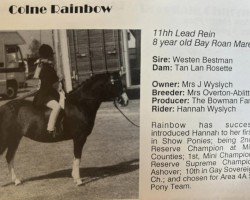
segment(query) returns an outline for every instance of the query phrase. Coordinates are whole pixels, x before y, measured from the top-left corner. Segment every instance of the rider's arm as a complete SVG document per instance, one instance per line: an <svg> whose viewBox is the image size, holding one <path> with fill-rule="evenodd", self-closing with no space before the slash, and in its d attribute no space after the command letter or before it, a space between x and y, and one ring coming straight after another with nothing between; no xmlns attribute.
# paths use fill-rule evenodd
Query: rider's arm
<svg viewBox="0 0 250 200"><path fill-rule="evenodd" d="M38 65L37 66L34 74L33 79L35 79L35 85L37 90L40 89L41 81L39 78L42 66L41 67L42 63L41 65L40 60L38 60L34 63Z"/></svg>
<svg viewBox="0 0 250 200"><path fill-rule="evenodd" d="M42 65L41 61L39 58L34 64L36 65L35 74L34 72L34 77L32 78L38 79L41 71Z"/></svg>

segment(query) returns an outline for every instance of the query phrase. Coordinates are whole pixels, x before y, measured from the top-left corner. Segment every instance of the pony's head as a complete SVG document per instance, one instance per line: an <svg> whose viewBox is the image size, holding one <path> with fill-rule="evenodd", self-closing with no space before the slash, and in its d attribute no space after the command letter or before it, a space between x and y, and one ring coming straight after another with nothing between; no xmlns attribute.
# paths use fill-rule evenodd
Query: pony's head
<svg viewBox="0 0 250 200"><path fill-rule="evenodd" d="M125 86L123 84L121 77L119 73L112 73L114 74L110 74L111 89L113 87L114 94L115 100L116 101L121 105L123 106L127 106L129 101L129 99L127 95L125 90Z"/></svg>
<svg viewBox="0 0 250 200"><path fill-rule="evenodd" d="M100 94L101 98L108 100L112 100L110 99L117 101L120 105L124 106L128 105L128 102L129 100L125 91L125 86L124 86L120 75L119 72L115 72L113 73L108 73L101 75L96 75L101 77L99 80L104 82L100 83L102 84L99 84L100 87L97 86L95 90ZM96 84L98 85L98 80L97 82Z"/></svg>
<svg viewBox="0 0 250 200"><path fill-rule="evenodd" d="M95 99L101 101L116 100L120 105L124 106L128 105L128 98L125 91L125 87L122 82L121 76L120 76L119 72L115 72L113 73L109 73L93 75L90 79L85 82L79 87L74 91L71 94L72 98L78 99L80 101Z"/></svg>

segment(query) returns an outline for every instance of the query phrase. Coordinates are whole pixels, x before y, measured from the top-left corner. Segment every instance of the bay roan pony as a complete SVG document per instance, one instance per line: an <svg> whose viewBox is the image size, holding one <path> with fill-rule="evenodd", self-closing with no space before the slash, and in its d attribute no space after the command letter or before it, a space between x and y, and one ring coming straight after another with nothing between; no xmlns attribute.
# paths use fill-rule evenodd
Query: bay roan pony
<svg viewBox="0 0 250 200"><path fill-rule="evenodd" d="M3 154L7 149L6 158L12 181L17 185L22 182L17 177L14 170L14 157L20 141L23 136L39 142L57 142L65 140L73 139L74 151L74 158L72 170L72 176L77 185L81 185L82 181L80 177L79 167L84 143L85 144L87 137L92 131L96 116L97 111L100 106L101 102L116 98L120 98L120 102L126 105L128 101L127 97L123 91L123 87L119 73L107 73L93 76L88 80L83 83L77 88L68 94L66 95L66 99L64 113L64 117L62 121L62 133L54 137L46 133L46 130L48 118L48 109L39 109L33 106L32 102L27 100L15 100L8 103L1 107L0 108L0 154Z"/></svg>

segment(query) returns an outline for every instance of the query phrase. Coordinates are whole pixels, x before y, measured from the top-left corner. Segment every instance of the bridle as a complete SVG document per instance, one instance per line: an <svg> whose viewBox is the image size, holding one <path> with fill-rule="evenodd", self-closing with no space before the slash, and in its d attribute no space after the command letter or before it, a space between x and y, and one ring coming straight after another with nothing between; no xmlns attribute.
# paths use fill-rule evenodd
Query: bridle
<svg viewBox="0 0 250 200"><path fill-rule="evenodd" d="M136 124L130 119L126 116L118 106L117 103L117 99L119 98L115 97L117 98L113 98L113 104L116 109L120 112L125 119L133 125L137 127L141 127L140 126ZM115 77L111 75L110 76L110 81L112 85L116 85L114 84L119 81L121 80L118 78L115 79ZM82 98L85 100L100 100L102 99L90 98Z"/></svg>
<svg viewBox="0 0 250 200"><path fill-rule="evenodd" d="M121 113L123 117L133 125L139 128L140 126L136 124L124 114L120 108L118 107L117 102L117 98L114 98L113 100L113 104L116 109ZM115 79L114 76L110 75L110 79L111 77L110 81L112 85L115 85L115 82L121 81L120 80L119 78Z"/></svg>

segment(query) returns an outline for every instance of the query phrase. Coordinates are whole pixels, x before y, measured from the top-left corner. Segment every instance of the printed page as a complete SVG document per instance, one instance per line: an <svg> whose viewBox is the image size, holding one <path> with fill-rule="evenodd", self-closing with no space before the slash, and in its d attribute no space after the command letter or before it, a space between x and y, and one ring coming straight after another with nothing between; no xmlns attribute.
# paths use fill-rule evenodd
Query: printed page
<svg viewBox="0 0 250 200"><path fill-rule="evenodd" d="M180 1L168 0L164 1L156 0L83 1L73 0L53 1L7 0L0 3L0 128L0 166L2 170L0 177L0 199L130 199L153 200L230 200L249 200L248 187L250 176L250 128L249 111L250 97L249 63L250 3L245 0L238 2L229 0L211 1L198 0ZM61 110L51 125L50 116L57 105ZM53 75L55 81L45 81ZM46 66L51 71L43 73ZM42 46L46 44L46 50L42 51ZM46 78L40 76L40 69ZM52 100L56 105L49 106Z"/></svg>

